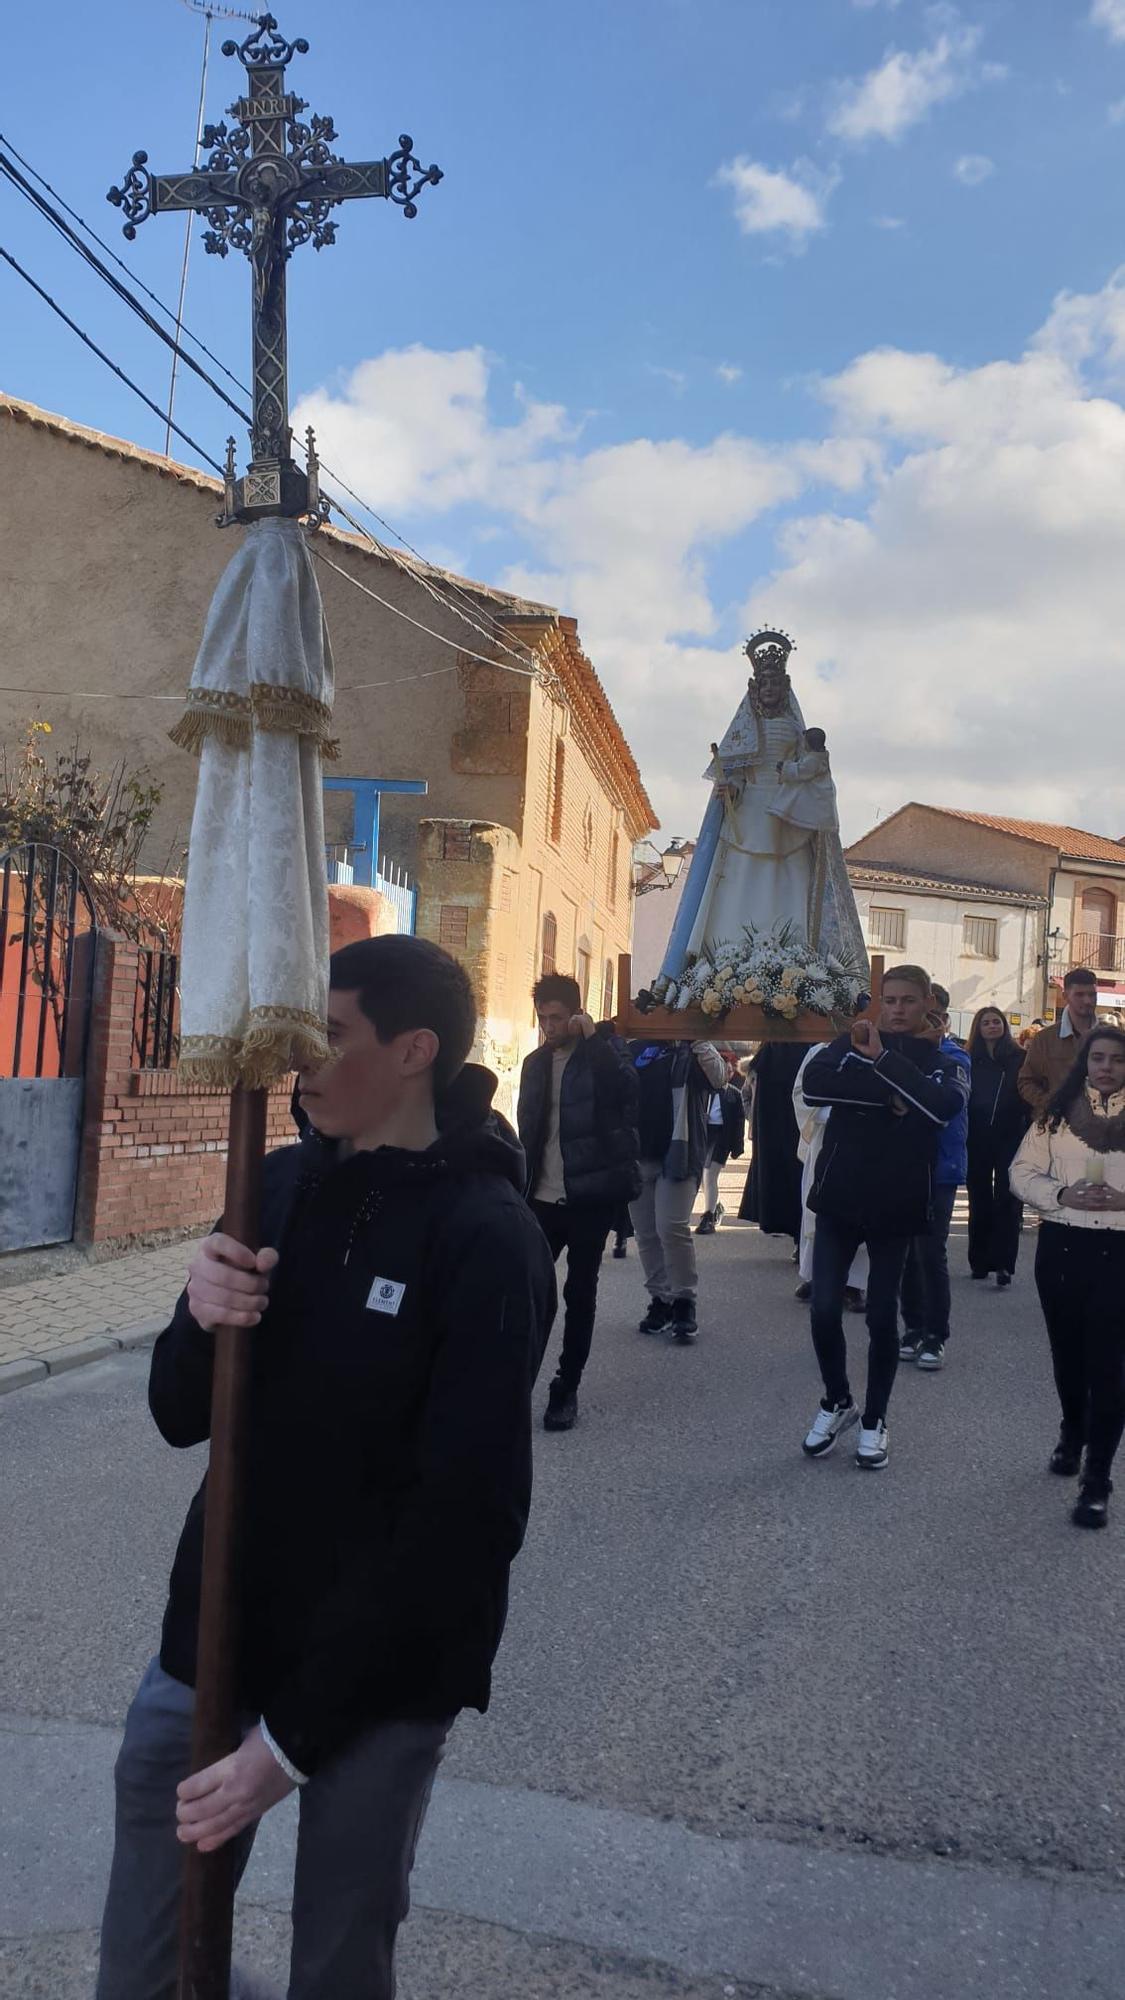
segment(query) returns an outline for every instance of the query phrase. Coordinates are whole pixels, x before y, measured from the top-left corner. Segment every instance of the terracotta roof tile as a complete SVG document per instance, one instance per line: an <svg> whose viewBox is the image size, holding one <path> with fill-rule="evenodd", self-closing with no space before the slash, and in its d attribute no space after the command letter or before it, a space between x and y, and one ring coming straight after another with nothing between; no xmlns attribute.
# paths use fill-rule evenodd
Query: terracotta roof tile
<svg viewBox="0 0 1125 2000"><path fill-rule="evenodd" d="M931 809L954 818L1011 834L1038 844L1058 849L1062 853L1076 858L1113 860L1125 863L1125 843L1062 824L1019 819L945 807L935 807Z"/></svg>
<svg viewBox="0 0 1125 2000"><path fill-rule="evenodd" d="M1045 896L1015 886L1005 887L979 882L966 881L882 863L847 859L848 877L857 886L889 885L902 890L916 889L922 891L941 892L1027 906L1046 906L1047 900Z"/></svg>

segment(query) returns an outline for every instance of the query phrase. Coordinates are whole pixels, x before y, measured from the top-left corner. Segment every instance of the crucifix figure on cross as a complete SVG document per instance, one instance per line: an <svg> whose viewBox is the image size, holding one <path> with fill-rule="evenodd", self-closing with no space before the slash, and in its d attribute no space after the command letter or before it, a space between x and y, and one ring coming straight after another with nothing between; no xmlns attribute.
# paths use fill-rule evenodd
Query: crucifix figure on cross
<svg viewBox="0 0 1125 2000"><path fill-rule="evenodd" d="M412 220L419 191L443 178L438 166L423 167L413 155L413 138L400 134L398 152L379 160L349 164L331 150L337 136L333 120L317 115L302 123L306 102L285 90L285 71L294 54L307 54L308 40L286 41L271 14L262 14L254 32L242 43L224 42L223 54L239 58L248 75L247 94L228 109L234 123L205 126L202 140L209 156L201 167L175 174L151 174L146 152L137 151L123 185L109 190L108 200L125 212L124 235L132 241L138 224L157 212L192 210L203 214L211 226L204 234L206 251L225 257L232 248L244 251L253 268L253 411L251 463L244 478L235 479L233 439L229 443L223 524L278 515L294 516L318 511L316 464L310 437L308 473L293 461L288 405L285 269L293 249L310 240L317 250L335 241L336 225L330 213L341 201L375 196L391 200Z"/></svg>

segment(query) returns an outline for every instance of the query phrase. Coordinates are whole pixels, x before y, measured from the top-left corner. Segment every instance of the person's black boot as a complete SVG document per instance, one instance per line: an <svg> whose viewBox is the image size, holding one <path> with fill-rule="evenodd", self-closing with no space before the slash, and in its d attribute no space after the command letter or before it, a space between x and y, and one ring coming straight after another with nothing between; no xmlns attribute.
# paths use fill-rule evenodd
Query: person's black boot
<svg viewBox="0 0 1125 2000"><path fill-rule="evenodd" d="M1060 1430L1059 1438L1049 1460L1049 1469L1052 1473L1062 1477L1076 1477L1080 1471L1082 1450L1081 1442L1068 1433L1063 1426Z"/></svg>
<svg viewBox="0 0 1125 2000"><path fill-rule="evenodd" d="M694 1232L698 1235L709 1235L715 1233L715 1216L713 1211L705 1211L701 1218Z"/></svg>
<svg viewBox="0 0 1125 2000"><path fill-rule="evenodd" d="M613 1257L618 1260L623 1260L627 1258L628 1252L628 1244L627 1239L623 1237L619 1237L616 1242L613 1251Z"/></svg>
<svg viewBox="0 0 1125 2000"><path fill-rule="evenodd" d="M1112 1481L1106 1477L1091 1474L1087 1471L1082 1480L1077 1501L1072 1511L1072 1519L1075 1525L1092 1529L1105 1528L1108 1520L1108 1502L1112 1489Z"/></svg>
<svg viewBox="0 0 1125 2000"><path fill-rule="evenodd" d="M639 1324L639 1332L648 1335L656 1335L666 1330L672 1319L672 1306L669 1302L658 1299L652 1299L645 1316Z"/></svg>
<svg viewBox="0 0 1125 2000"><path fill-rule="evenodd" d="M694 1299L687 1297L679 1297L674 1302L672 1312L672 1338L678 1344L694 1344L697 1338L698 1326Z"/></svg>
<svg viewBox="0 0 1125 2000"><path fill-rule="evenodd" d="M565 1431L574 1427L577 1417L577 1396L575 1391L557 1377L550 1384L547 1405L543 1421L545 1431Z"/></svg>

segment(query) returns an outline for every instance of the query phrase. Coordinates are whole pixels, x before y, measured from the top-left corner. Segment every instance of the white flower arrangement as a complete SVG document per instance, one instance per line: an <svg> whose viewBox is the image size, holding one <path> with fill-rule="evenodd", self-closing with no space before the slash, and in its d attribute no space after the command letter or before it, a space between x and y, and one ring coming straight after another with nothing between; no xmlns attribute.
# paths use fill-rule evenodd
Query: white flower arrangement
<svg viewBox="0 0 1125 2000"><path fill-rule="evenodd" d="M678 1010L697 1008L718 1021L733 1008L747 1005L759 1008L769 1017L791 1021L801 1012L852 1019L867 982L866 968L814 950L790 923L768 931L747 927L740 942L724 942L712 955L702 954L667 997L667 1005Z"/></svg>

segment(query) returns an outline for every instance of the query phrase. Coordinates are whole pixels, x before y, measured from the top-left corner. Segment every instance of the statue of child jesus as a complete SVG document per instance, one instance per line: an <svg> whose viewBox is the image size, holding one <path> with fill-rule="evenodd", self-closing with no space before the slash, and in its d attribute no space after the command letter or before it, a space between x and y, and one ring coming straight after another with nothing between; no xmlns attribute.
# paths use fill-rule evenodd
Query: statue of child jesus
<svg viewBox="0 0 1125 2000"><path fill-rule="evenodd" d="M803 734L803 748L797 757L777 762L778 789L768 807L770 813L791 824L823 832L836 832L839 824L835 788L831 775L824 730L808 727Z"/></svg>

